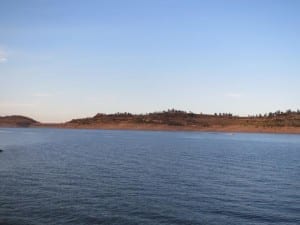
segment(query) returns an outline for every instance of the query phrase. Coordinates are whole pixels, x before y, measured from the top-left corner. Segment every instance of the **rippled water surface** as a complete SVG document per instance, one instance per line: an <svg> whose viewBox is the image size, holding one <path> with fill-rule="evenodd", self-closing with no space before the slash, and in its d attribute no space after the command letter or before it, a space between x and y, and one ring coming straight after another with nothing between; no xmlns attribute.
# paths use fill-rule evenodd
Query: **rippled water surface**
<svg viewBox="0 0 300 225"><path fill-rule="evenodd" d="M159 132L49 129L31 129L0 129L0 149L5 150L0 153L0 224L16 225L73 224L143 224L147 225L174 224L252 224L300 224L300 135L240 134L185 132Z"/></svg>

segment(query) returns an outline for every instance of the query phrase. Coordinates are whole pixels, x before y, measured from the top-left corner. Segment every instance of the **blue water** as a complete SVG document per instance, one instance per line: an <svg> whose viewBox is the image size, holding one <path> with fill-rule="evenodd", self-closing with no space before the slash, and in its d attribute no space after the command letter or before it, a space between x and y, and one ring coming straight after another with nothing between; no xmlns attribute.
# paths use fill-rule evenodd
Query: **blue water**
<svg viewBox="0 0 300 225"><path fill-rule="evenodd" d="M0 129L0 149L4 150L0 155L0 224L16 225L75 224L141 224L145 225L176 224L226 224L231 225L252 224L300 224L300 135L238 134L191 132L162 132L46 129L15 129Z"/></svg>

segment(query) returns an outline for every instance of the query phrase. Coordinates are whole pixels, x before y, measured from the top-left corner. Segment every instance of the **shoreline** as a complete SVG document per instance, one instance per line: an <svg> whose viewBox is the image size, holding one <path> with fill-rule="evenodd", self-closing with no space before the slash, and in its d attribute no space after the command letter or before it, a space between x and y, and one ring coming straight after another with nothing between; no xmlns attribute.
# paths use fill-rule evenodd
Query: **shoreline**
<svg viewBox="0 0 300 225"><path fill-rule="evenodd" d="M120 124L116 125L108 124L102 125L86 126L82 125L78 126L61 124L35 124L27 127L9 126L0 126L0 128L44 128L67 129L75 129L98 130L117 130L150 131L167 131L182 132L180 131L187 132L209 132L232 133L258 133L281 134L293 134L300 135L300 127L265 127L243 126L228 126L220 127L222 126L200 127L195 127L185 126L187 127L178 126L156 125L158 126L149 125Z"/></svg>

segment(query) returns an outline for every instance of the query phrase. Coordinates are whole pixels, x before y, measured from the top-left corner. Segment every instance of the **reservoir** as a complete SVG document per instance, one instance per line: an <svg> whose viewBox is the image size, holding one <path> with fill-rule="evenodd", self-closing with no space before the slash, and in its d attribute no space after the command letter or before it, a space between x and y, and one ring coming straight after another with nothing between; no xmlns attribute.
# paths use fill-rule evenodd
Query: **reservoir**
<svg viewBox="0 0 300 225"><path fill-rule="evenodd" d="M96 130L83 130L24 128L0 128L0 147L3 151L0 155L0 225L9 225L78 224L82 225L91 224L143 224L147 225L196 224L210 225L225 224L235 225L246 224L272 224L293 225L300 224L300 135L270 134L183 132Z"/></svg>

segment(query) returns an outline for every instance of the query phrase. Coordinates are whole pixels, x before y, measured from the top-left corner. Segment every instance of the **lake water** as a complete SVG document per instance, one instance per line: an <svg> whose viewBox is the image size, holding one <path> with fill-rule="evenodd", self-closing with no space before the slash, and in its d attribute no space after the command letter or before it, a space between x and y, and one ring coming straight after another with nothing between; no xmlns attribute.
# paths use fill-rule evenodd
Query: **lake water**
<svg viewBox="0 0 300 225"><path fill-rule="evenodd" d="M0 224L16 225L105 224L141 224L145 225L190 224L226 224L230 225L255 224L300 224L300 135L256 134L238 134L191 132L162 132L46 129L2 129L0 131L0 149L4 150L0 155Z"/></svg>

